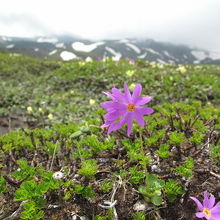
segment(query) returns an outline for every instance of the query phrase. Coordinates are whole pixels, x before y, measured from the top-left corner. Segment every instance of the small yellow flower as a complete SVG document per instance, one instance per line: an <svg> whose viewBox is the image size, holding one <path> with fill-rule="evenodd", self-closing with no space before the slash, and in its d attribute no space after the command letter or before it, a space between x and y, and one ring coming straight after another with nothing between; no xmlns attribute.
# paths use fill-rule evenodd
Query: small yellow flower
<svg viewBox="0 0 220 220"><path fill-rule="evenodd" d="M91 99L90 98L89 103L91 106L95 104L96 103L95 100Z"/></svg>
<svg viewBox="0 0 220 220"><path fill-rule="evenodd" d="M114 61L119 61L120 59L121 58L117 56L113 56L112 59Z"/></svg>
<svg viewBox="0 0 220 220"><path fill-rule="evenodd" d="M84 66L86 64L84 63L86 62L80 61L78 62L79 66Z"/></svg>
<svg viewBox="0 0 220 220"><path fill-rule="evenodd" d="M187 71L187 69L183 66L179 66L176 70L180 72L181 73L186 73Z"/></svg>
<svg viewBox="0 0 220 220"><path fill-rule="evenodd" d="M135 87L135 84L133 82L129 87L129 89L133 91Z"/></svg>
<svg viewBox="0 0 220 220"><path fill-rule="evenodd" d="M126 71L126 75L129 77L132 77L134 75L135 71L133 70L130 70Z"/></svg>
<svg viewBox="0 0 220 220"><path fill-rule="evenodd" d="M51 120L53 119L53 115L51 113L48 115L48 119Z"/></svg>
<svg viewBox="0 0 220 220"><path fill-rule="evenodd" d="M84 60L87 62L92 62L93 61L91 57L88 57Z"/></svg>
<svg viewBox="0 0 220 220"><path fill-rule="evenodd" d="M152 62L150 62L150 65L153 67L151 68L156 68L157 67L157 63L154 61Z"/></svg>
<svg viewBox="0 0 220 220"><path fill-rule="evenodd" d="M37 110L41 113L44 111L42 110L44 109L40 108Z"/></svg>
<svg viewBox="0 0 220 220"><path fill-rule="evenodd" d="M70 90L70 94L74 94L74 90Z"/></svg>
<svg viewBox="0 0 220 220"><path fill-rule="evenodd" d="M159 69L163 69L164 68L164 64L160 63L158 63L157 66Z"/></svg>
<svg viewBox="0 0 220 220"><path fill-rule="evenodd" d="M31 106L27 107L27 110L28 114L34 113L33 112L33 110Z"/></svg>
<svg viewBox="0 0 220 220"><path fill-rule="evenodd" d="M103 60L103 62L105 62L109 61L110 58L108 57L104 57Z"/></svg>

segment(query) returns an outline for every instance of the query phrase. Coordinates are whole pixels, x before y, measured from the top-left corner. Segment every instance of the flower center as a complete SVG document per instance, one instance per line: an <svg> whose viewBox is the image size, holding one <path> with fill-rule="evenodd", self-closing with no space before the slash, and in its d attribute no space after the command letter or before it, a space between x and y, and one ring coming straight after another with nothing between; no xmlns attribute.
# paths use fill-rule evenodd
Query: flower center
<svg viewBox="0 0 220 220"><path fill-rule="evenodd" d="M210 217L211 215L211 213L209 209L205 208L204 207L203 212L207 217Z"/></svg>
<svg viewBox="0 0 220 220"><path fill-rule="evenodd" d="M130 112L134 112L136 108L137 107L133 104L128 104L127 106L127 110Z"/></svg>

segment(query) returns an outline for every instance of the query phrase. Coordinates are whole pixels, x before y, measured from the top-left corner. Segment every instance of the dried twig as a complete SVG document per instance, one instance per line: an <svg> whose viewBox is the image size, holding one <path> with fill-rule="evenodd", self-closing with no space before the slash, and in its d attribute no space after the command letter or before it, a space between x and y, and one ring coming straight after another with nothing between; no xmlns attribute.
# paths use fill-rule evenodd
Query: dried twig
<svg viewBox="0 0 220 220"><path fill-rule="evenodd" d="M29 201L27 200L23 201L22 201L18 209L15 211L9 216L3 219L6 220L13 220L18 218L18 216L20 213L22 209L22 206Z"/></svg>
<svg viewBox="0 0 220 220"><path fill-rule="evenodd" d="M210 170L210 174L218 178L219 179L220 179L220 175L215 173L211 171Z"/></svg>
<svg viewBox="0 0 220 220"><path fill-rule="evenodd" d="M191 155L191 157L195 157L196 156L207 146L209 147L209 145L212 139L210 140L209 136L208 139L208 141L198 150Z"/></svg>
<svg viewBox="0 0 220 220"><path fill-rule="evenodd" d="M117 190L121 185L121 179L119 180L117 185L114 184L113 186L113 190L112 195L110 201L104 201L104 205L100 204L97 205L101 207L101 208L108 209L113 209L114 219L114 220L118 220L118 216L115 206L117 204L117 200L115 200L115 195Z"/></svg>
<svg viewBox="0 0 220 220"><path fill-rule="evenodd" d="M6 181L11 185L16 186L21 185L25 180L29 178L30 174L28 174L25 178L19 181L15 179L11 178L13 177L7 176L3 176Z"/></svg>
<svg viewBox="0 0 220 220"><path fill-rule="evenodd" d="M18 166L19 166L19 165L14 157L14 156L11 150L9 151L9 155L12 161Z"/></svg>
<svg viewBox="0 0 220 220"><path fill-rule="evenodd" d="M55 156L56 152L57 146L58 141L57 140L55 146L52 159L50 167L49 171L50 170L51 172L52 169Z"/></svg>

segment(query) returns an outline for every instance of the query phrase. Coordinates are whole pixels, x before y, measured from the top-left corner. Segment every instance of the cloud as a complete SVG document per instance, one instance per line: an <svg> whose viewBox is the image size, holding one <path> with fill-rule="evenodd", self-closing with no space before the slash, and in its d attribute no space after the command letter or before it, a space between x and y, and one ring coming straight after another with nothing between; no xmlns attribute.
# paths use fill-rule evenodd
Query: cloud
<svg viewBox="0 0 220 220"><path fill-rule="evenodd" d="M52 29L38 18L33 16L33 15L26 13L19 13L21 14L15 13L17 14L9 14L11 15L4 14L0 14L0 30L5 30L5 31L7 35L16 36L20 36L24 35L28 37L30 36L39 35L44 35L53 34L54 32ZM5 32L0 34L5 35Z"/></svg>
<svg viewBox="0 0 220 220"><path fill-rule="evenodd" d="M220 34L220 0L153 0L155 1L145 0L113 0L108 2L101 0L61 0L48 1L42 0L35 1L25 0L8 0L1 3L0 14L0 35L26 36L41 35L62 34L66 32L81 36L85 38L94 39L105 39L128 38L136 37L141 38L151 38L162 41L185 44L192 46L208 49L215 51L220 51L220 46L219 42Z"/></svg>

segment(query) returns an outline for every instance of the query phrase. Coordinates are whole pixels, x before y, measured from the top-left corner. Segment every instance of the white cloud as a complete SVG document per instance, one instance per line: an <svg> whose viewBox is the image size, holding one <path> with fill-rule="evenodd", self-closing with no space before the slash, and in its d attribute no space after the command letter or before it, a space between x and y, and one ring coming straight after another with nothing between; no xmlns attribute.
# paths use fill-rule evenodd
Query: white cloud
<svg viewBox="0 0 220 220"><path fill-rule="evenodd" d="M214 0L135 0L114 0L110 1L100 0L40 0L36 1L24 0L9 0L1 2L0 13L0 35L23 35L27 36L34 35L71 33L86 38L100 39L105 38L135 37L152 38L165 41L169 41L188 44L220 51L219 41L220 33L220 0Z"/></svg>

